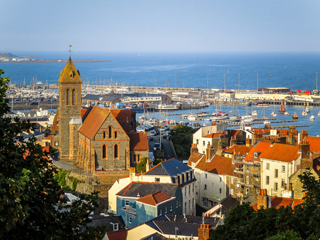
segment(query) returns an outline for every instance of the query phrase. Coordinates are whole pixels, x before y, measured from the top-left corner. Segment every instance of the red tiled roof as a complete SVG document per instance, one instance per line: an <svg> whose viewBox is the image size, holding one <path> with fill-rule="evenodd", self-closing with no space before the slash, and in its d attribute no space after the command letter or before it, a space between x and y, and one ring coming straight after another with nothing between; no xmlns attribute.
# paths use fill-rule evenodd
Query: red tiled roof
<svg viewBox="0 0 320 240"><path fill-rule="evenodd" d="M81 117L83 117L87 110L88 109L81 109Z"/></svg>
<svg viewBox="0 0 320 240"><path fill-rule="evenodd" d="M200 153L196 152L197 153L193 153L190 157L188 161L188 165L191 166L193 162L194 163L197 163L200 159L204 157L206 155L204 155Z"/></svg>
<svg viewBox="0 0 320 240"><path fill-rule="evenodd" d="M257 158L254 158L254 153L257 152L261 152L261 154L266 151L271 145L271 143L269 142L259 142L255 147L251 148L251 149L247 155L246 154L245 160L250 161L260 161L260 157L261 155Z"/></svg>
<svg viewBox="0 0 320 240"><path fill-rule="evenodd" d="M130 151L147 151L149 150L149 146L147 137L147 133L139 132L140 133L133 132L129 132L127 133L130 139Z"/></svg>
<svg viewBox="0 0 320 240"><path fill-rule="evenodd" d="M131 123L132 110L120 110L110 109L110 110L119 123L121 125L125 132L130 132L131 130L130 121Z"/></svg>
<svg viewBox="0 0 320 240"><path fill-rule="evenodd" d="M298 146L295 146L286 144L274 143L272 147L271 145L267 150L262 153L261 152L260 158L272 159L275 160L287 162L292 162L292 161L297 159L300 155L298 153Z"/></svg>
<svg viewBox="0 0 320 240"><path fill-rule="evenodd" d="M224 153L225 152L233 154L235 152L237 154L238 154L243 155L241 156L245 155L251 150L252 146L248 147L244 145L238 145L236 144L232 146L232 147L224 149Z"/></svg>
<svg viewBox="0 0 320 240"><path fill-rule="evenodd" d="M312 137L308 136L306 137L302 140L307 140L309 143L310 147L310 151L314 153L319 152L320 152L320 138L318 137Z"/></svg>
<svg viewBox="0 0 320 240"><path fill-rule="evenodd" d="M82 125L79 130L79 132L90 139L92 139L99 129L104 122L106 118L110 113L109 111L103 108L96 106L94 106Z"/></svg>
<svg viewBox="0 0 320 240"><path fill-rule="evenodd" d="M106 233L108 238L106 239L113 240L126 240L127 238L127 234L128 230L124 229L126 230L113 231L109 232Z"/></svg>
<svg viewBox="0 0 320 240"><path fill-rule="evenodd" d="M155 206L160 203L171 198L171 197L164 193L160 191L159 192L153 193L149 195L142 197L136 200L137 201L154 206Z"/></svg>
<svg viewBox="0 0 320 240"><path fill-rule="evenodd" d="M231 130L230 133L230 137L235 137L242 131L240 130Z"/></svg>
<svg viewBox="0 0 320 240"><path fill-rule="evenodd" d="M233 168L232 159L230 158L224 157L217 155L216 154L210 162L206 162L202 168L201 169L201 170L217 174L222 175L226 174L227 175L233 175Z"/></svg>
<svg viewBox="0 0 320 240"><path fill-rule="evenodd" d="M203 136L206 138L218 138L225 133L223 132L219 133L213 133Z"/></svg>
<svg viewBox="0 0 320 240"><path fill-rule="evenodd" d="M282 206L286 208L288 206L294 209L294 207L298 205L303 203L303 200L298 199L288 198L276 197L272 196L271 199L271 207L278 209ZM255 210L257 210L258 206L257 203L254 204L250 206Z"/></svg>

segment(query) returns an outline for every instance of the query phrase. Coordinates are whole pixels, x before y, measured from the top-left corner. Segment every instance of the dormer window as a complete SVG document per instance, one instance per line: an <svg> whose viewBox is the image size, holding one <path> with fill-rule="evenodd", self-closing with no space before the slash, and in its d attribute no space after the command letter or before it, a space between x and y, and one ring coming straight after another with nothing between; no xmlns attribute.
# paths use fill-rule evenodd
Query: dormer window
<svg viewBox="0 0 320 240"><path fill-rule="evenodd" d="M113 231L118 231L119 229L119 224L118 223L114 223L113 226Z"/></svg>
<svg viewBox="0 0 320 240"><path fill-rule="evenodd" d="M254 158L258 158L261 153L262 152L254 152Z"/></svg>

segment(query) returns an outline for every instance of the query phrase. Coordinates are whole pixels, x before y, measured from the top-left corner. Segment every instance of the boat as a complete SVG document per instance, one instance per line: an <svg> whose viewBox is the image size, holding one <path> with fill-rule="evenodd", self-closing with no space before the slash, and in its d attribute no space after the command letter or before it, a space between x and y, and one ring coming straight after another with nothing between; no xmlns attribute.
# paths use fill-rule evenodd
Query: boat
<svg viewBox="0 0 320 240"><path fill-rule="evenodd" d="M320 116L320 110L318 113L318 116Z"/></svg>
<svg viewBox="0 0 320 240"><path fill-rule="evenodd" d="M302 111L302 116L307 116L309 114L304 111Z"/></svg>
<svg viewBox="0 0 320 240"><path fill-rule="evenodd" d="M310 111L308 107L306 107L304 111L307 113L310 113Z"/></svg>
<svg viewBox="0 0 320 240"><path fill-rule="evenodd" d="M253 111L252 111L251 115L254 116L258 116L258 114L256 110L255 110Z"/></svg>
<svg viewBox="0 0 320 240"><path fill-rule="evenodd" d="M197 118L197 114L189 114L187 118L189 121L195 121Z"/></svg>
<svg viewBox="0 0 320 240"><path fill-rule="evenodd" d="M290 115L290 113L286 111L284 114L286 115Z"/></svg>
<svg viewBox="0 0 320 240"><path fill-rule="evenodd" d="M310 118L311 121L315 120L315 116L313 115L311 115Z"/></svg>
<svg viewBox="0 0 320 240"><path fill-rule="evenodd" d="M280 114L284 114L286 111L285 107L282 105L281 104L279 111Z"/></svg>
<svg viewBox="0 0 320 240"><path fill-rule="evenodd" d="M266 120L265 122L264 120L264 125L270 124L270 121Z"/></svg>
<svg viewBox="0 0 320 240"><path fill-rule="evenodd" d="M228 119L231 121L235 121L236 122L240 121L241 118L238 116L232 116Z"/></svg>
<svg viewBox="0 0 320 240"><path fill-rule="evenodd" d="M270 106L267 104L258 104L257 107L260 108L268 108Z"/></svg>
<svg viewBox="0 0 320 240"><path fill-rule="evenodd" d="M298 116L295 112L292 116L293 119L298 119Z"/></svg>
<svg viewBox="0 0 320 240"><path fill-rule="evenodd" d="M178 107L176 105L164 104L160 104L158 105L156 110L169 110L167 111L174 110L178 110Z"/></svg>
<svg viewBox="0 0 320 240"><path fill-rule="evenodd" d="M270 114L274 117L278 116L277 115L274 111Z"/></svg>

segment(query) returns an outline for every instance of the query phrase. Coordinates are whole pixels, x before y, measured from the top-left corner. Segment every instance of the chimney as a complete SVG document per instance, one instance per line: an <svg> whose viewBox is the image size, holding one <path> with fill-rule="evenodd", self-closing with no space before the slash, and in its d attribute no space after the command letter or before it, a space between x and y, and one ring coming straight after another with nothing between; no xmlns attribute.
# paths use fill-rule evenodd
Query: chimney
<svg viewBox="0 0 320 240"><path fill-rule="evenodd" d="M206 150L206 160L209 161L211 160L214 155L214 149L212 145L208 144Z"/></svg>
<svg viewBox="0 0 320 240"><path fill-rule="evenodd" d="M130 178L130 182L135 181L135 167L130 167L130 170L129 174Z"/></svg>
<svg viewBox="0 0 320 240"><path fill-rule="evenodd" d="M192 144L190 152L190 156L194 155L192 154L194 153L198 153L198 151L197 144Z"/></svg>
<svg viewBox="0 0 320 240"><path fill-rule="evenodd" d="M230 143L230 147L231 147L236 144L237 144L237 140L235 136L232 136L231 139Z"/></svg>
<svg viewBox="0 0 320 240"><path fill-rule="evenodd" d="M267 190L265 189L261 189L259 190L259 194L256 198L257 202L257 209L261 209L263 207L265 209L267 209L268 205L268 203Z"/></svg>
<svg viewBox="0 0 320 240"><path fill-rule="evenodd" d="M150 170L150 160L148 157L146 164L146 172Z"/></svg>
<svg viewBox="0 0 320 240"><path fill-rule="evenodd" d="M305 137L309 136L308 135L307 130L302 130L301 134L300 135L300 141L303 141Z"/></svg>
<svg viewBox="0 0 320 240"><path fill-rule="evenodd" d="M252 143L250 138L248 138L250 137L246 138L246 146L249 147L250 147Z"/></svg>
<svg viewBox="0 0 320 240"><path fill-rule="evenodd" d="M291 145L295 145L296 143L296 139L293 133L290 133L288 137L288 143Z"/></svg>
<svg viewBox="0 0 320 240"><path fill-rule="evenodd" d="M212 226L211 224L201 224L199 229L198 230L198 240L207 240L209 239L212 232L213 231Z"/></svg>
<svg viewBox="0 0 320 240"><path fill-rule="evenodd" d="M298 146L299 150L297 151L301 154L301 158L307 158L308 160L309 156L310 146L308 141L304 140L302 140L299 144Z"/></svg>

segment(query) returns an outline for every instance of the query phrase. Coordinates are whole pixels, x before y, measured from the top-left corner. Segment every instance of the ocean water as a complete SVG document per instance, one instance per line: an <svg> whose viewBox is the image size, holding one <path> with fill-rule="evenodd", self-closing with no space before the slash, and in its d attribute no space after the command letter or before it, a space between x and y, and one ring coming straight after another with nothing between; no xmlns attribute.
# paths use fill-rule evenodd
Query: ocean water
<svg viewBox="0 0 320 240"><path fill-rule="evenodd" d="M118 53L96 52L72 52L72 59L108 59L112 61L104 62L95 62L75 63L76 68L79 69L83 82L92 84L109 83L112 77L117 84L148 86L155 86L155 78L157 82L157 86L164 87L167 81L167 86L174 87L207 88L207 78L209 88L216 88L223 89L225 84L227 89L237 89L240 75L240 89L257 89L257 76L259 74L258 87L288 87L293 90L301 89L306 90L316 89L316 72L320 72L320 53L314 53ZM0 69L5 70L5 76L10 76L12 83L23 84L25 79L26 84L31 84L32 77L44 83L57 83L60 72L64 67L66 63L0 63ZM47 59L68 59L68 52L18 52L13 54L17 55L32 54Z"/></svg>
<svg viewBox="0 0 320 240"><path fill-rule="evenodd" d="M316 89L316 72L320 72L320 53L314 53L123 53L91 52L72 52L72 59L108 59L112 61L98 62L75 63L76 68L80 71L81 77L85 84L92 84L109 83L111 78L119 84L146 86L155 86L155 77L157 82L157 86L164 87L167 81L168 87L176 87L207 88L207 78L209 88L216 88L223 89L225 84L227 89L235 89L239 88L238 81L240 72L240 89L257 89L257 75L259 71L259 78L258 87L288 87L293 90L311 90ZM0 63L0 68L5 71L5 76L10 76L12 83L23 84L24 80L29 85L33 77L44 83L57 83L60 72L64 67L66 63ZM306 128L311 135L320 135L320 118L316 115L320 111L320 107L310 107L311 113L306 117L301 117L302 106L288 106L287 110L292 114L297 113L299 117L297 124L302 125L310 124L310 127L299 128L299 132ZM12 52L16 55L33 55L48 59L66 59L70 56L67 52ZM261 109L252 109L258 111L260 117L265 116L270 117L273 110L278 111L279 106L271 106L263 113ZM252 108L239 107L239 114L244 115L246 111L251 112ZM277 120L292 120L290 116L278 114ZM203 110L211 113L215 111L215 105ZM232 107L221 107L221 111L229 112ZM315 114L315 122L309 119L311 114ZM169 117L180 121L179 117ZM278 122L271 126L280 126ZM183 113L187 113L191 110L184 110ZM287 126L291 123L282 123ZM163 120L167 116L161 116ZM158 116L159 112L154 114Z"/></svg>

